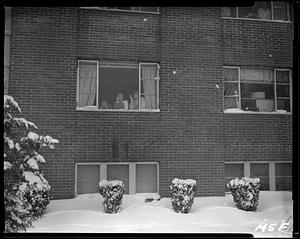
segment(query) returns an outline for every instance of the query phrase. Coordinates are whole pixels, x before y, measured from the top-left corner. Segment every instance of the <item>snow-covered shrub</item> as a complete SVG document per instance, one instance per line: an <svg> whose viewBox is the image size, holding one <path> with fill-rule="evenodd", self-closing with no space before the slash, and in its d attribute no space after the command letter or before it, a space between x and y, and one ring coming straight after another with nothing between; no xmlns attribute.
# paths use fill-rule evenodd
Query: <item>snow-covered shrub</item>
<svg viewBox="0 0 300 239"><path fill-rule="evenodd" d="M116 213L120 211L124 192L124 184L122 181L118 180L106 181L108 180L101 180L99 183L99 191L102 196L104 199L103 203L104 205L104 211L107 213Z"/></svg>
<svg viewBox="0 0 300 239"><path fill-rule="evenodd" d="M260 179L258 178L252 178L244 177L242 178L237 178L230 180L227 186L230 190L233 197L233 199L236 204L237 208L248 211L255 211L257 208L259 200L259 195Z"/></svg>
<svg viewBox="0 0 300 239"><path fill-rule="evenodd" d="M31 226L33 221L40 217L46 206L49 202L49 191L50 187L39 171L39 163L45 163L45 159L39 152L44 148L48 148L53 149L58 140L54 139L50 136L41 136L34 132L30 131L30 127L37 129L35 124L21 117L14 117L13 113L21 114L21 110L15 101L12 96L5 95L4 98L4 193L5 215L5 232L17 232L24 231ZM26 173L25 172L33 174L43 182L42 190L36 182L32 184L26 180Z"/></svg>
<svg viewBox="0 0 300 239"><path fill-rule="evenodd" d="M183 180L181 179L176 178L172 180L172 184L170 185L171 193L171 200L173 208L175 212L186 213L190 212L194 199L194 195L196 191L196 181L192 179Z"/></svg>
<svg viewBox="0 0 300 239"><path fill-rule="evenodd" d="M22 195L31 206L30 212L32 216L36 217L40 217L44 212L46 208L46 207L50 202L50 190L51 188L46 179L41 174L37 175L29 171L23 172L26 182L22 182L20 186L19 185L19 189L22 193Z"/></svg>

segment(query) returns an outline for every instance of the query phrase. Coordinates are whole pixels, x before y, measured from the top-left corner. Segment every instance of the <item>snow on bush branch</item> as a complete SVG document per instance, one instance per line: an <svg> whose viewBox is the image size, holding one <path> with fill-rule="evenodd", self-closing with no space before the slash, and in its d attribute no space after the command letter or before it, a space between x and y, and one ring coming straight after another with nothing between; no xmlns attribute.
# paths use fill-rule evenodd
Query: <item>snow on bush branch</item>
<svg viewBox="0 0 300 239"><path fill-rule="evenodd" d="M20 114L21 110L18 104L11 96L5 95L4 98L4 170L5 174L4 187L5 191L4 195L5 213L5 232L15 232L24 231L31 226L33 221L39 218L45 210L50 201L50 186L47 181L39 170L39 163L46 163L45 159L39 152L44 148L48 148L52 149L59 141L48 135L43 136L29 130L38 128L34 123L27 120L25 118L12 116L15 113Z"/></svg>

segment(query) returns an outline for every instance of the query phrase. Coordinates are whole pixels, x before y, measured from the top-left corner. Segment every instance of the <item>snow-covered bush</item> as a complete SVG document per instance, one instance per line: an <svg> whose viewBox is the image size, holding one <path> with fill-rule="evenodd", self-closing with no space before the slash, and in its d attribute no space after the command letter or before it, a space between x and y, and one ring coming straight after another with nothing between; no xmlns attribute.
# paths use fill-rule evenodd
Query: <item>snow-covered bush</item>
<svg viewBox="0 0 300 239"><path fill-rule="evenodd" d="M53 149L58 140L54 139L50 136L41 136L36 133L29 130L30 127L37 129L35 124L21 117L14 117L13 113L21 114L21 109L11 96L5 95L4 98L4 193L5 215L5 232L17 232L24 231L31 226L33 221L39 218L49 202L49 193L50 187L48 183L40 173L39 168L39 163L45 163L45 159L39 152L44 148L48 148ZM30 173L40 180L34 183L32 183L26 178ZM39 181L43 186L39 187Z"/></svg>
<svg viewBox="0 0 300 239"><path fill-rule="evenodd" d="M192 179L188 179L184 180L176 178L172 180L172 184L170 185L171 193L171 200L173 208L175 212L186 213L190 212L194 199L194 195L196 191L196 181Z"/></svg>
<svg viewBox="0 0 300 239"><path fill-rule="evenodd" d="M248 211L255 211L257 208L259 200L259 195L260 179L258 178L252 178L244 177L242 178L237 178L230 180L227 186L230 190L233 197L233 199L236 204L237 208Z"/></svg>
<svg viewBox="0 0 300 239"><path fill-rule="evenodd" d="M38 217L42 215L45 211L46 207L50 202L50 190L51 188L47 181L43 176L42 174L36 175L33 172L27 171L23 173L23 174L25 178L26 182L22 182L20 186L19 185L19 189L22 193L22 195L31 206L30 212L34 217Z"/></svg>
<svg viewBox="0 0 300 239"><path fill-rule="evenodd" d="M107 213L116 213L120 211L124 192L124 184L122 181L118 180L106 181L108 180L101 180L99 183L99 189L100 193L104 199L103 203L104 205L104 211Z"/></svg>

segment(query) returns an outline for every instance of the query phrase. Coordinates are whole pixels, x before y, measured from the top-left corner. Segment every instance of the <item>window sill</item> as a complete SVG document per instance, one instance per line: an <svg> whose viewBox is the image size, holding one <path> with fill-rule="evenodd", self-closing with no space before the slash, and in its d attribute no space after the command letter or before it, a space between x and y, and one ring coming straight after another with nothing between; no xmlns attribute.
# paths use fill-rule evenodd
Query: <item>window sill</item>
<svg viewBox="0 0 300 239"><path fill-rule="evenodd" d="M262 112L250 111L246 111L238 110L236 111L223 111L224 114L259 114L274 115L292 115L292 113L290 112Z"/></svg>
<svg viewBox="0 0 300 239"><path fill-rule="evenodd" d="M287 21L279 20L275 20L261 19L249 18L245 18L229 17L220 17L223 19L230 19L241 20L258 21L269 22L284 23L291 23L293 22L289 20Z"/></svg>
<svg viewBox="0 0 300 239"><path fill-rule="evenodd" d="M77 111L92 111L109 112L160 112L160 109L156 109L150 110L152 109L138 110L126 110L110 109L99 109L92 107L81 108L77 107L76 110Z"/></svg>
<svg viewBox="0 0 300 239"><path fill-rule="evenodd" d="M80 9L95 10L107 11L120 12L134 13L151 14L160 15L160 12L154 12L138 11L129 10L115 9L106 9L99 7L79 7Z"/></svg>

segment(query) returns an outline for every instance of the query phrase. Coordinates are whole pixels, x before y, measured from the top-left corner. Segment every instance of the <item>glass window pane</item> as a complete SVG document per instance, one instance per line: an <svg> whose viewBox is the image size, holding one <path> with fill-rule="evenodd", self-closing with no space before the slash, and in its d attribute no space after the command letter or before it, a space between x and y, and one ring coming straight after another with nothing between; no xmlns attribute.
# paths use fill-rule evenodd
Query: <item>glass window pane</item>
<svg viewBox="0 0 300 239"><path fill-rule="evenodd" d="M138 92L139 87L138 76L138 65L136 64L135 66L123 64L118 65L114 64L109 64L106 66L102 65L100 68L100 73L99 96L99 108L104 109L129 109L130 99L130 95L133 95L134 92Z"/></svg>
<svg viewBox="0 0 300 239"><path fill-rule="evenodd" d="M290 92L289 85L277 85L276 88L277 92L277 96L280 97L288 97L290 96Z"/></svg>
<svg viewBox="0 0 300 239"><path fill-rule="evenodd" d="M238 96L238 83L224 83L224 95L227 96Z"/></svg>
<svg viewBox="0 0 300 239"><path fill-rule="evenodd" d="M224 82L229 81L234 81L238 82L238 69L236 68L223 68L223 80Z"/></svg>
<svg viewBox="0 0 300 239"><path fill-rule="evenodd" d="M245 83L241 83L241 94L242 102L241 100L243 110L256 111L267 112L271 112L275 110L274 91L274 85L272 84L267 84Z"/></svg>
<svg viewBox="0 0 300 239"><path fill-rule="evenodd" d="M227 109L238 108L238 98L236 97L225 97L224 100L224 109Z"/></svg>
<svg viewBox="0 0 300 239"><path fill-rule="evenodd" d="M261 186L260 187L261 190L269 190L269 164L267 163L251 163L250 166L250 177L254 178L255 177L261 178L259 179L261 180L260 182Z"/></svg>
<svg viewBox="0 0 300 239"><path fill-rule="evenodd" d="M221 7L221 16L224 17L236 17L236 7Z"/></svg>
<svg viewBox="0 0 300 239"><path fill-rule="evenodd" d="M289 71L278 71L277 69L276 74L276 83L290 83L289 76L290 72L289 74Z"/></svg>
<svg viewBox="0 0 300 239"><path fill-rule="evenodd" d="M158 12L158 7L140 7L141 12L142 11L149 12Z"/></svg>
<svg viewBox="0 0 300 239"><path fill-rule="evenodd" d="M139 193L156 193L157 191L157 165L155 164L137 164L136 167L136 192Z"/></svg>
<svg viewBox="0 0 300 239"><path fill-rule="evenodd" d="M240 72L241 82L261 83L272 83L274 82L273 78L273 70L269 69L249 69L241 68Z"/></svg>
<svg viewBox="0 0 300 239"><path fill-rule="evenodd" d="M276 187L276 191L291 191L292 189L292 177L277 177L275 180Z"/></svg>
<svg viewBox="0 0 300 239"><path fill-rule="evenodd" d="M256 100L250 99L243 99L242 97L241 102L241 106L242 110L249 111L259 111L259 110L256 104Z"/></svg>
<svg viewBox="0 0 300 239"><path fill-rule="evenodd" d="M288 99L277 99L277 109L280 110L284 110L288 112L290 112L290 100Z"/></svg>
<svg viewBox="0 0 300 239"><path fill-rule="evenodd" d="M275 176L292 176L292 164L290 163L275 163Z"/></svg>
<svg viewBox="0 0 300 239"><path fill-rule="evenodd" d="M286 21L290 20L288 18L288 10L289 10L288 6L288 2L280 1L273 1L273 8L274 16L274 20L279 20Z"/></svg>
<svg viewBox="0 0 300 239"><path fill-rule="evenodd" d="M129 192L129 165L125 165L119 164L121 165L107 165L107 180L113 180L117 179L118 180L122 180L125 186L125 194L128 194Z"/></svg>
<svg viewBox="0 0 300 239"><path fill-rule="evenodd" d="M96 106L96 91L97 79L97 63L95 62L85 62L79 61L79 76L78 103L78 107L91 106Z"/></svg>
<svg viewBox="0 0 300 239"><path fill-rule="evenodd" d="M77 194L91 193L95 193L99 192L100 171L100 165L77 165Z"/></svg>
<svg viewBox="0 0 300 239"><path fill-rule="evenodd" d="M234 178L239 177L243 177L244 175L244 164L240 163L242 164L237 163L227 164L226 162L225 167L225 177L230 177Z"/></svg>
<svg viewBox="0 0 300 239"><path fill-rule="evenodd" d="M270 20L271 18L271 2L269 1L265 1L267 2L255 2L254 6L250 7L239 7L238 9L240 19L241 18L248 18L261 19L265 19Z"/></svg>

